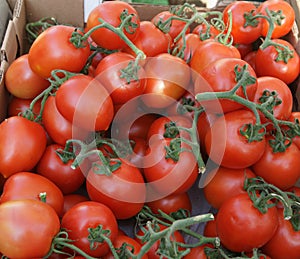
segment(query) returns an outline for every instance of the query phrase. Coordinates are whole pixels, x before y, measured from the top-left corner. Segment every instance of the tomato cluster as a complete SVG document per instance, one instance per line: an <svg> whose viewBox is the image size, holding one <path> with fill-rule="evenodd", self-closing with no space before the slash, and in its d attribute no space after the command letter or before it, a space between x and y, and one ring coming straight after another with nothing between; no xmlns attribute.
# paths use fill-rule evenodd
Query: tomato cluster
<svg viewBox="0 0 300 259"><path fill-rule="evenodd" d="M293 110L294 104L290 85L299 77L300 65L298 53L285 38L292 29L295 19L294 10L286 1L268 0L258 6L249 1L232 1L222 12L197 10L194 6L186 5L158 13L151 21L143 21L133 6L123 1L106 1L93 9L84 28L55 24L40 32L30 47L29 52L17 58L10 66L5 75L5 85L11 96L8 109L8 117L0 125L0 167L2 191L0 199L0 253L9 258L125 258L246 258L299 259L300 251L299 213L300 209L299 188L295 186L300 177L300 114ZM212 207L215 215L194 216L189 192L198 180L207 201ZM121 231L120 222L135 219L139 224L132 235ZM207 221L203 234L191 232L190 225ZM187 243L184 235L190 235L200 241L195 244Z"/></svg>

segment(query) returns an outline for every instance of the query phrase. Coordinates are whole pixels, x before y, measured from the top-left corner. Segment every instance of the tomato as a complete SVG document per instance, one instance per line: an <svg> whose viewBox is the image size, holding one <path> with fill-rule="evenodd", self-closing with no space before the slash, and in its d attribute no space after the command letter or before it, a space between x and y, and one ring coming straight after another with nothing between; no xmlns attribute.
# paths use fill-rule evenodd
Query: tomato
<svg viewBox="0 0 300 259"><path fill-rule="evenodd" d="M224 201L231 197L241 193L245 193L244 186L244 182L246 178L253 178L256 176L251 169L247 168L241 169L232 169L223 167L219 167L209 172L207 178L208 178L207 182L204 186L203 191L206 199L214 208L219 209L222 205Z"/></svg>
<svg viewBox="0 0 300 259"><path fill-rule="evenodd" d="M208 247L212 248L214 247L210 244L206 244L204 245L193 247L191 248L190 253L183 257L185 259L207 259L208 257L205 252L205 248Z"/></svg>
<svg viewBox="0 0 300 259"><path fill-rule="evenodd" d="M200 77L197 78L194 85L194 93L196 94L206 92L223 92L232 90L236 86L238 77L235 71L237 65L240 73L243 66L247 66L246 71L253 77L254 81L252 84L246 86L246 93L249 100L253 101L256 91L257 87L256 76L255 72L252 67L247 64L244 60L236 58L222 58L208 64L200 73L203 78L207 81L209 85L202 83L203 79ZM216 99L218 100L205 101L201 101L200 104L208 111L219 113L222 111L225 113L231 111L243 108L244 106L231 100L224 100ZM245 98L244 90L241 85L240 87L236 92L237 95ZM220 103L222 110L220 111L219 103Z"/></svg>
<svg viewBox="0 0 300 259"><path fill-rule="evenodd" d="M51 84L47 80L34 73L31 69L29 65L28 58L28 54L24 54L14 60L7 70L4 77L5 81L5 84L7 91L16 97L23 99L31 99L35 97L48 87Z"/></svg>
<svg viewBox="0 0 300 259"><path fill-rule="evenodd" d="M131 99L140 95L144 92L145 86L145 79L144 70L141 66L138 71L135 80L132 76L127 79L125 71L123 71L129 64L134 62L135 60L133 56L127 53L123 52L117 52L109 55L103 58L99 63L96 69L95 74L96 79L105 87L110 94L114 104L123 104L127 102ZM120 77L125 75L125 79Z"/></svg>
<svg viewBox="0 0 300 259"><path fill-rule="evenodd" d="M61 217L71 208L75 205L79 203L84 201L88 201L89 200L87 196L83 195L84 194L70 193L72 194L68 194L64 195L64 204L63 211Z"/></svg>
<svg viewBox="0 0 300 259"><path fill-rule="evenodd" d="M300 112L299 112L293 111L295 112L292 112L288 120L292 122L295 122L295 119L298 119L300 122ZM295 136L292 140L294 144L296 144L299 149L300 149L300 136Z"/></svg>
<svg viewBox="0 0 300 259"><path fill-rule="evenodd" d="M26 99L14 97L12 97L8 105L8 117L20 115L27 111L30 107L30 105L32 101L32 99ZM38 100L33 107L33 112L34 116L39 114L40 113L41 105L41 100Z"/></svg>
<svg viewBox="0 0 300 259"><path fill-rule="evenodd" d="M300 250L300 231L295 231L290 221L284 219L283 214L283 209L278 209L279 225L275 233L269 242L263 246L262 251L267 254L272 258L277 259L283 259L287 258L291 259L295 259L299 258Z"/></svg>
<svg viewBox="0 0 300 259"><path fill-rule="evenodd" d="M71 37L76 27L61 25L57 25L49 28L42 32L35 41L34 41L29 50L28 59L29 64L33 72L40 76L44 78L49 78L51 75L51 71L55 69L59 69L68 71L73 72L80 72L83 68L86 63L91 51L87 42L84 47L76 48L75 46L70 40Z"/></svg>
<svg viewBox="0 0 300 259"><path fill-rule="evenodd" d="M22 171L32 170L38 162L42 155L46 147L47 139L45 131L41 125L37 123L20 116L14 116L4 120L0 125L0 144L1 142L0 151L1 160L0 163L0 171L2 175L6 178L15 173Z"/></svg>
<svg viewBox="0 0 300 259"><path fill-rule="evenodd" d="M129 162L139 168L141 171L142 173L143 167L143 159L146 153L146 152L148 145L147 141L145 139L139 138L135 138L135 137L128 140L131 142L132 150L126 158Z"/></svg>
<svg viewBox="0 0 300 259"><path fill-rule="evenodd" d="M31 199L41 201L45 199L45 203L49 204L55 210L58 215L61 215L63 208L63 195L61 191L54 183L44 176L29 172L20 172L11 176L6 180L0 200L1 204L11 200L24 199ZM45 198L42 196L45 195Z"/></svg>
<svg viewBox="0 0 300 259"><path fill-rule="evenodd" d="M112 100L107 91L97 80L85 75L78 75L72 77L61 85L57 91L55 97L56 105L59 112L70 122L76 126L91 131L107 130L112 120L114 113Z"/></svg>
<svg viewBox="0 0 300 259"><path fill-rule="evenodd" d="M220 30L215 27L211 25L208 30L207 24L203 22L203 23L196 25L192 31L192 33L197 35L202 41L208 39L212 39L216 38L216 36L220 34Z"/></svg>
<svg viewBox="0 0 300 259"><path fill-rule="evenodd" d="M256 72L255 60L257 51L255 50L252 51L246 54L243 58L243 60L245 60L254 70Z"/></svg>
<svg viewBox="0 0 300 259"><path fill-rule="evenodd" d="M218 236L216 226L216 213L214 216L214 219L206 222L203 230L203 235L206 237L216 237Z"/></svg>
<svg viewBox="0 0 300 259"><path fill-rule="evenodd" d="M131 16L131 25L127 26L129 28L123 28L123 31L125 34L131 41L135 39L139 33L140 19L136 10L129 4L125 2L121 1L112 1L108 2L102 3L96 6L89 14L86 25L86 30L89 30L101 24L100 19L115 27L117 27L121 24L124 19L124 14ZM116 49L120 49L128 45L115 33L107 28L103 27L95 30L91 35L92 40L99 46L106 49L112 50Z"/></svg>
<svg viewBox="0 0 300 259"><path fill-rule="evenodd" d="M60 223L59 218L53 208L46 204L45 203L33 200L16 200L12 201L8 201L0 205L0 252L8 258L42 258L47 255L51 247L52 241L60 229Z"/></svg>
<svg viewBox="0 0 300 259"><path fill-rule="evenodd" d="M71 166L74 161L74 157L64 162L59 156L56 152L60 149L61 151L65 147L58 144L52 144L48 145L43 155L39 161L35 169L37 173L47 178L56 184L64 194L72 193L78 190L80 186L84 183L85 179L85 175L88 169L88 163L83 163L79 166L74 169Z"/></svg>
<svg viewBox="0 0 300 259"><path fill-rule="evenodd" d="M272 148L269 144L265 146L264 152L262 156L252 167L253 170L256 175L260 176L264 179L269 183L274 185L283 190L285 190L295 185L300 176L300 159L299 161L300 152L299 148L292 142L291 145L283 152L278 152L274 153ZM268 136L267 141L269 141L273 138L269 137Z"/></svg>
<svg viewBox="0 0 300 259"><path fill-rule="evenodd" d="M253 250L253 248L259 248L266 244L271 239L275 232L278 225L278 215L276 207L269 208L266 213L262 213L252 205L254 204L246 192L242 194L239 194L230 198L224 202L218 211L216 219L216 225L218 237L219 237L222 244L228 249L235 252L249 252Z"/></svg>
<svg viewBox="0 0 300 259"><path fill-rule="evenodd" d="M259 19L255 19L255 21L252 21L251 17L257 15L257 10L256 6L252 3L247 1L235 1L230 3L223 9L223 18L224 22L228 27L230 20L229 12L231 12L232 22L231 20L232 26L230 29L231 36L233 37L233 42L237 44L250 44L256 41L261 35L262 26ZM248 15L250 20L252 24L246 19L246 14Z"/></svg>
<svg viewBox="0 0 300 259"><path fill-rule="evenodd" d="M99 173L95 172L96 167L92 167L88 173L87 177L86 186L88 195L91 200L103 203L109 207L114 213L117 219L127 219L136 215L143 207L146 197L146 186L142 175L138 168L123 159L120 159L121 165L119 168L113 171L111 175L106 175L100 172ZM117 163L115 161L111 161L112 165Z"/></svg>
<svg viewBox="0 0 300 259"><path fill-rule="evenodd" d="M170 105L175 102L181 97L182 97L189 85L190 79L190 69L186 62L178 57L172 55L167 53L163 53L147 60L144 68L146 73L147 80L146 82L146 86L142 99L146 106L153 108L164 108Z"/></svg>
<svg viewBox="0 0 300 259"><path fill-rule="evenodd" d="M288 41L281 39L274 39L273 41L277 44L281 44L289 49L293 53L291 58L286 61L278 56L278 52L276 48L271 45L263 49L260 47L257 51L255 59L255 66L256 72L258 76L271 76L279 78L287 84L291 83L298 77L299 73L299 68L300 64L299 57L295 49ZM268 63L268 66L264 65Z"/></svg>
<svg viewBox="0 0 300 259"><path fill-rule="evenodd" d="M96 231L100 226L104 230L110 231L108 235L112 242L113 242L117 236L118 232L118 224L114 214L107 206L101 203L96 202L92 201L84 201L75 205L66 212L62 218L61 223L61 227L65 229L68 233L69 239L73 240L72 244L76 246L82 250L89 255L95 257L101 257L108 253L109 249L108 245L105 241L89 240L88 238L91 231ZM92 245L91 241L95 242Z"/></svg>
<svg viewBox="0 0 300 259"><path fill-rule="evenodd" d="M146 205L150 207L151 211L154 213L159 213L158 211L160 210L168 214L173 213L181 209L183 209L189 212L190 214L192 211L192 204L189 196L187 192L182 192L184 193L176 194L172 194L157 200L154 200L146 203Z"/></svg>
<svg viewBox="0 0 300 259"><path fill-rule="evenodd" d="M273 32L272 33L272 37L273 39L278 38L280 38L284 36L291 30L295 20L295 12L293 8L288 2L279 0L269 0L262 3L258 6L258 12L264 15L267 15L266 10L267 9L268 9L273 17L274 28ZM269 23L266 19L262 19L261 24L262 22L262 29L261 33L264 38L267 34L269 29ZM280 16L280 19L277 18Z"/></svg>
<svg viewBox="0 0 300 259"><path fill-rule="evenodd" d="M254 49L253 44L237 44L236 47L240 53L242 59L244 59L245 56L249 53L253 51L254 51Z"/></svg>
<svg viewBox="0 0 300 259"><path fill-rule="evenodd" d="M240 131L247 124L255 124L255 118L252 111L242 109L227 113L223 116L218 118L213 124L210 131L207 132L205 139L205 148L210 158L216 163L228 168L237 169L249 167L258 161L264 153L266 142L264 137L259 141L255 141L249 142L246 136L243 136Z"/></svg>

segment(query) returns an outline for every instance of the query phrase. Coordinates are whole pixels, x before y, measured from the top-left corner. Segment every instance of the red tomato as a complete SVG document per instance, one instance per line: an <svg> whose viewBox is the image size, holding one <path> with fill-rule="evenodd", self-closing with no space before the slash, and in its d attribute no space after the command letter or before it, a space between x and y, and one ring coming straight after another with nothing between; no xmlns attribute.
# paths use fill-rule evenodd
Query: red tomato
<svg viewBox="0 0 300 259"><path fill-rule="evenodd" d="M279 78L287 84L291 83L298 77L299 73L300 60L298 55L295 49L288 41L281 39L274 39L273 41L277 44L281 44L287 47L293 53L292 57L285 61L282 57L278 56L278 52L276 48L271 45L263 49L259 48L257 51L255 59L255 66L256 72L258 76L271 76ZM268 64L267 66L264 64Z"/></svg>
<svg viewBox="0 0 300 259"><path fill-rule="evenodd" d="M228 26L230 17L228 12L231 12L232 22L231 20L232 26L230 32L233 38L233 42L237 44L248 44L252 43L258 39L261 35L262 26L259 19L251 20L251 17L255 16L257 14L257 10L256 6L252 3L248 1L235 1L228 4L223 11L223 17L224 23ZM248 20L247 20L246 16L248 13ZM248 21L250 20L252 24Z"/></svg>
<svg viewBox="0 0 300 259"><path fill-rule="evenodd" d="M15 116L22 114L28 110L32 101L32 99L25 99L14 97L13 96L8 105L8 117ZM40 113L41 105L41 100L38 100L35 104L32 111L33 111L34 115L38 115Z"/></svg>
<svg viewBox="0 0 300 259"><path fill-rule="evenodd" d="M271 239L267 244L263 246L262 251L267 254L274 259L283 259L287 258L292 259L298 259L300 252L300 231L295 231L290 221L283 218L283 209L278 209L279 225L275 233Z"/></svg>
<svg viewBox="0 0 300 259"><path fill-rule="evenodd" d="M143 159L146 153L146 152L148 145L145 139L139 138L132 138L128 140L131 142L132 150L126 158L129 162L139 168L141 171L142 173L143 167Z"/></svg>
<svg viewBox="0 0 300 259"><path fill-rule="evenodd" d="M6 89L13 95L19 98L24 99L32 99L35 97L48 87L51 84L47 80L34 73L31 69L29 65L28 58L28 54L24 54L14 60L7 70L4 76Z"/></svg>
<svg viewBox="0 0 300 259"><path fill-rule="evenodd" d="M55 97L57 109L67 120L76 126L91 131L107 130L112 120L114 113L112 100L107 91L97 80L85 75L77 75L64 82L57 91Z"/></svg>
<svg viewBox="0 0 300 259"><path fill-rule="evenodd" d="M253 44L237 44L236 47L239 51L241 56L241 58L245 60L244 58L248 53L252 52L254 47L253 48Z"/></svg>
<svg viewBox="0 0 300 259"><path fill-rule="evenodd" d="M119 168L112 172L112 175L106 175L102 172L95 172L96 167L91 168L87 176L86 186L88 195L91 200L103 203L109 207L114 213L117 219L127 219L136 215L143 207L146 197L146 186L142 175L138 168L123 159L120 159L121 165ZM112 161L111 164L115 164L117 162Z"/></svg>
<svg viewBox="0 0 300 259"><path fill-rule="evenodd" d="M207 132L205 139L205 147L210 158L216 163L222 166L235 169L245 168L250 166L257 162L263 155L266 143L264 136L261 141L255 141L249 142L246 136L243 136L240 131L246 124L255 124L255 118L252 112L247 110L242 109L226 113L225 115L217 119L212 126L210 131Z"/></svg>
<svg viewBox="0 0 300 259"><path fill-rule="evenodd" d="M137 118L132 124L130 128L129 137L130 138L137 137L145 139L147 138L148 130L151 124L157 119L157 115L150 113L146 114L145 114Z"/></svg>
<svg viewBox="0 0 300 259"><path fill-rule="evenodd" d="M49 28L42 32L35 41L34 41L29 50L29 54L28 58L29 64L33 72L42 77L47 78L51 77L51 71L55 69L60 69L72 72L80 72L83 68L86 63L89 56L90 52L89 44L86 43L85 47L76 48L74 44L70 41L71 36L75 29L75 27L62 25L57 25Z"/></svg>
<svg viewBox="0 0 300 259"><path fill-rule="evenodd" d="M59 218L53 208L42 202L31 200L15 200L13 201L8 201L0 205L0 250L2 254L9 258L44 258L50 250L53 239L60 230L60 223Z"/></svg>
<svg viewBox="0 0 300 259"><path fill-rule="evenodd" d="M255 50L252 51L246 54L243 58L243 60L245 60L254 70L256 73L256 69L255 60L257 51Z"/></svg>
<svg viewBox="0 0 300 259"><path fill-rule="evenodd" d="M272 148L268 143L265 147L262 157L251 167L256 175L260 176L269 183L274 185L283 190L285 190L295 185L300 176L300 161L299 159L300 155L300 151L298 147L293 143L283 152L278 152L274 153ZM271 139L269 136L266 141L270 141Z"/></svg>
<svg viewBox="0 0 300 259"><path fill-rule="evenodd" d="M94 231L101 226L103 230L109 230L109 238L113 243L118 233L118 224L114 214L107 206L101 203L96 202L92 201L84 201L75 205L66 212L62 218L61 223L61 227L65 229L68 233L68 238L74 241L72 244L76 246L89 255L95 257L101 257L109 252L109 248L107 242L100 242L96 240L92 240L93 242L93 246L88 238L90 231Z"/></svg>
<svg viewBox="0 0 300 259"><path fill-rule="evenodd" d="M196 247L192 247L190 251L191 252L182 258L186 259L207 259L208 257L205 252L205 248L208 247L213 248L213 246L209 244L205 244L205 245L198 246Z"/></svg>
<svg viewBox="0 0 300 259"><path fill-rule="evenodd" d="M61 216L62 218L64 214L75 205L81 202L87 201L89 200L88 197L82 194L72 193L73 194L68 194L64 195L64 204L63 211Z"/></svg>
<svg viewBox="0 0 300 259"><path fill-rule="evenodd" d="M295 112L297 111L293 112L292 112L288 120L292 122L295 122L295 119L298 119L300 122L300 112ZM295 136L292 140L294 144L296 144L299 149L300 149L300 136Z"/></svg>
<svg viewBox="0 0 300 259"><path fill-rule="evenodd" d="M53 208L60 217L63 209L63 194L59 188L51 181L44 176L29 172L20 172L11 176L6 180L0 200L1 204L11 200L26 199L31 199L45 202Z"/></svg>
<svg viewBox="0 0 300 259"><path fill-rule="evenodd" d="M208 39L212 39L216 38L217 34L218 36L220 32L220 30L215 27L211 25L208 30L207 24L203 22L203 23L198 24L192 31L192 33L197 35L202 41Z"/></svg>
<svg viewBox="0 0 300 259"><path fill-rule="evenodd" d="M135 39L139 32L140 23L140 19L137 12L134 7L127 3L122 1L112 1L108 2L104 2L95 7L90 13L87 19L86 30L89 30L101 24L100 19L115 27L119 26L124 18L125 13L132 16L131 20L132 26L127 26L127 29L123 28L123 31L127 37L131 40ZM95 30L91 35L91 37L95 43L99 46L103 48L112 50L115 49L121 49L127 45L116 33L107 28L103 27Z"/></svg>
<svg viewBox="0 0 300 259"><path fill-rule="evenodd" d="M206 237L216 237L218 236L216 226L216 214L214 216L215 218L214 219L207 222L206 223L203 230L203 235Z"/></svg>
<svg viewBox="0 0 300 259"><path fill-rule="evenodd" d="M244 186L244 182L246 178L253 178L256 176L251 169L247 168L241 169L233 169L222 167L213 170L209 172L207 178L208 178L207 182L204 186L203 191L206 199L214 208L219 209L224 202L231 197L241 193L245 193Z"/></svg>
<svg viewBox="0 0 300 259"><path fill-rule="evenodd" d="M216 225L218 237L219 237L222 244L228 249L235 252L249 252L253 250L253 248L259 248L266 244L271 239L275 232L278 225L278 215L276 206L269 208L266 213L262 213L252 205L254 204L246 192L232 197L224 202L218 211L216 219Z"/></svg>
<svg viewBox="0 0 300 259"><path fill-rule="evenodd" d="M41 125L37 123L20 116L14 116L4 120L0 125L0 155L1 159L0 164L0 171L2 175L6 178L15 173L22 171L32 170L38 162L42 155L46 147L47 139L45 131Z"/></svg>

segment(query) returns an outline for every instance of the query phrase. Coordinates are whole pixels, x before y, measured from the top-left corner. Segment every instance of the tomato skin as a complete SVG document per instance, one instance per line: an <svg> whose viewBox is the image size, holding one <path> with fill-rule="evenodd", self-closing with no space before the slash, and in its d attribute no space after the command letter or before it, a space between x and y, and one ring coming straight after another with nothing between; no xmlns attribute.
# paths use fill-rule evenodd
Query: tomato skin
<svg viewBox="0 0 300 259"><path fill-rule="evenodd" d="M139 32L140 19L136 10L129 4L125 2L121 1L113 1L100 4L93 9L90 13L87 19L86 30L89 30L96 26L100 24L98 19L100 18L111 25L116 27L120 25L122 21L121 22L120 16L125 9L128 13L128 15L133 15L132 22L136 23L137 27L136 29L130 28L130 32L127 32L124 28L123 31L127 37L131 40L135 39ZM101 47L109 50L120 49L126 46L126 43L117 35L113 32L106 28L99 28L91 34L91 37L96 44Z"/></svg>
<svg viewBox="0 0 300 259"><path fill-rule="evenodd" d="M150 114L145 114L137 118L132 124L130 128L129 134L129 138L139 138L146 139L147 137L147 133L150 126L157 118L157 115L149 113Z"/></svg>
<svg viewBox="0 0 300 259"><path fill-rule="evenodd" d="M212 248L214 247L210 244L206 244L204 245L203 245L191 248L190 253L183 257L185 259L206 259L208 258L206 254L205 253L205 247L209 247Z"/></svg>
<svg viewBox="0 0 300 259"><path fill-rule="evenodd" d="M40 76L44 78L49 78L51 75L51 71L55 69L60 69L72 72L80 72L84 66L90 54L90 49L88 44L82 48L76 48L70 41L71 36L75 29L75 27L62 25L57 25L49 28L42 32L30 47L28 57L29 64L33 72Z"/></svg>
<svg viewBox="0 0 300 259"><path fill-rule="evenodd" d="M247 192L243 189L245 178L253 178L256 176L251 169L247 168L241 169L231 169L223 167L217 168L208 173L211 174L211 180L208 180L203 189L204 195L206 199L214 208L219 209L225 201L229 198L238 194Z"/></svg>
<svg viewBox="0 0 300 259"><path fill-rule="evenodd" d="M35 97L39 94L50 85L49 81L39 76L32 71L29 65L28 58L28 54L24 54L17 58L12 63L8 68L5 74L5 85L7 90L13 95L19 98L26 99L31 99Z"/></svg>
<svg viewBox="0 0 300 259"><path fill-rule="evenodd" d="M251 51L244 56L243 59L244 60L253 68L256 73L255 59L256 57L257 50L252 50L254 51Z"/></svg>
<svg viewBox="0 0 300 259"><path fill-rule="evenodd" d="M18 172L7 179L4 185L3 192L0 198L0 203L4 203L11 200L24 199L31 199L41 201L42 199L38 196L44 192L46 195L46 203L52 207L56 211L57 215L61 215L63 208L63 194L59 188L51 181L45 177L34 173L28 172Z"/></svg>
<svg viewBox="0 0 300 259"><path fill-rule="evenodd" d="M53 237L60 231L60 221L55 211L48 205L42 202L31 200L15 200L13 201L8 201L0 205L0 229L1 233L0 238L0 252L9 258L23 259L30 258L43 258L49 252L52 242Z"/></svg>
<svg viewBox="0 0 300 259"><path fill-rule="evenodd" d="M70 193L72 194L68 194L64 195L64 204L63 211L61 215L61 217L71 208L75 205L79 203L84 201L88 201L89 200L87 196L83 195L84 194Z"/></svg>
<svg viewBox="0 0 300 259"><path fill-rule="evenodd" d="M109 238L113 242L117 236L118 232L118 224L114 214L107 206L101 203L92 201L84 201L75 205L66 212L62 218L61 223L61 227L65 229L68 233L68 237L72 240L74 240L73 244L85 252L89 255L95 257L99 257L103 256L109 252L109 248L106 242L97 242L97 248L90 250L90 243L87 237L89 236L88 228L95 228L102 224L103 230L110 230Z"/></svg>
<svg viewBox="0 0 300 259"><path fill-rule="evenodd" d="M293 112L292 112L288 120L292 122L295 122L295 119L298 119L300 122L300 112L295 112L297 111ZM300 149L300 136L295 136L292 140L294 144L296 144L299 149Z"/></svg>
<svg viewBox="0 0 300 259"><path fill-rule="evenodd" d="M56 105L59 112L70 122L76 126L89 131L96 131L107 130L112 120L114 113L112 100L107 91L97 80L85 75L78 75L72 77L61 85L57 91L55 97Z"/></svg>
<svg viewBox="0 0 300 259"><path fill-rule="evenodd" d="M287 84L291 83L298 77L299 73L300 60L298 55L295 49L288 41L281 39L272 39L276 43L281 44L289 48L293 52L293 56L285 63L284 61L276 61L278 53L274 46L269 46L264 49L260 48L257 51L255 59L255 67L257 76L271 76L279 78ZM268 63L268 66L264 65Z"/></svg>
<svg viewBox="0 0 300 259"><path fill-rule="evenodd" d="M205 137L205 147L208 155L214 162L228 168L237 169L249 167L258 161L262 156L264 152L266 141L264 137L261 141L255 141L249 142L245 137L241 135L240 130L243 125L251 123L255 123L255 117L251 111L242 109L226 113L224 116L217 119L212 126L210 131L208 131Z"/></svg>
<svg viewBox="0 0 300 259"><path fill-rule="evenodd" d="M293 229L292 225L289 220L285 220L283 217L283 209L279 208L278 211L279 225L275 233L271 239L267 244L262 247L262 251L267 254L274 259L283 259L287 258L291 259L295 259L299 258L300 250L300 232Z"/></svg>
<svg viewBox="0 0 300 259"><path fill-rule="evenodd" d="M207 27L206 23L203 22L203 23L197 25L192 31L193 34L195 34L202 40L204 34L206 34L208 28ZM210 26L209 31L209 39L214 39L220 32L216 27L212 26ZM203 40L205 40L204 38Z"/></svg>
<svg viewBox="0 0 300 259"><path fill-rule="evenodd" d="M251 167L256 175L260 176L268 182L274 185L283 190L285 190L295 185L300 176L300 162L299 158L300 154L300 151L297 146L293 143L283 152L273 153L271 146L268 143L265 147L265 150L263 156ZM272 140L268 136L267 141Z"/></svg>
<svg viewBox="0 0 300 259"><path fill-rule="evenodd" d="M42 126L37 123L24 118L20 116L14 116L4 120L0 125L0 144L1 142L0 151L1 160L0 163L0 171L2 175L6 178L15 173L22 171L27 171L32 170L39 160L43 153L46 147L47 139L45 131Z"/></svg>
<svg viewBox="0 0 300 259"><path fill-rule="evenodd" d="M266 213L262 214L259 210L254 207L252 201L246 192L235 196L225 201L218 211L216 219L216 225L218 237L219 237L222 244L229 250L237 252L250 252L254 248L259 248L266 244L271 239L275 232L278 225L278 215L276 207L269 208Z"/></svg>
<svg viewBox="0 0 300 259"><path fill-rule="evenodd" d="M18 98L13 96L10 101L8 105L8 112L7 117L16 116L22 113L23 113L30 108L30 105L32 101L32 99L28 99ZM36 102L32 110L35 115L39 114L41 107L41 100L40 100Z"/></svg>
<svg viewBox="0 0 300 259"><path fill-rule="evenodd" d="M214 219L207 222L206 223L203 230L203 235L206 237L216 237L218 236L216 226L216 213L214 216Z"/></svg>

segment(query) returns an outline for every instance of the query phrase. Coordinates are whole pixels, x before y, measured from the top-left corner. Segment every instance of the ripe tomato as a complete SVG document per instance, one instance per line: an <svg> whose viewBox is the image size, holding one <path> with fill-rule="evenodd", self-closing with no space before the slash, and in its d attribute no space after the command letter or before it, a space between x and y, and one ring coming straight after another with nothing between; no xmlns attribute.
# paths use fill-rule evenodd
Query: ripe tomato
<svg viewBox="0 0 300 259"><path fill-rule="evenodd" d="M257 50L254 50L246 54L243 58L243 60L245 60L254 70L256 72L255 60L256 56Z"/></svg>
<svg viewBox="0 0 300 259"><path fill-rule="evenodd" d="M107 206L101 203L96 202L92 201L84 201L77 204L72 207L66 212L62 218L61 223L61 227L65 229L68 233L69 239L74 240L72 244L76 246L82 250L89 255L95 257L101 257L108 253L109 249L108 244L104 241L98 241L94 239L90 241L87 237L91 237L90 231L97 231L101 226L103 230L109 230L109 237L113 243L118 233L118 224L114 214ZM93 244L90 242L93 241Z"/></svg>
<svg viewBox="0 0 300 259"><path fill-rule="evenodd" d="M288 48L293 52L293 56L286 61L282 57L278 56L278 52L275 47L271 45L265 48L266 49L258 48L255 59L255 67L257 76L271 76L279 78L287 84L291 83L298 77L299 73L300 60L298 55L295 49L288 41L281 39L274 39L273 42L284 45ZM268 66L264 65L268 63Z"/></svg>
<svg viewBox="0 0 300 259"><path fill-rule="evenodd" d="M278 217L277 208L274 206L268 209L266 213L262 213L252 205L254 204L246 192L232 197L224 202L218 211L216 219L216 225L218 237L219 237L222 244L228 249L235 252L249 252L253 250L253 248L259 248L266 244L271 239L275 232L278 225Z"/></svg>
<svg viewBox="0 0 300 259"><path fill-rule="evenodd" d="M4 77L5 81L5 85L8 92L15 96L19 98L26 99L31 99L35 97L39 94L51 84L45 79L34 73L31 69L29 65L28 58L28 54L24 54L14 60L7 70Z"/></svg>
<svg viewBox="0 0 300 259"><path fill-rule="evenodd" d="M46 256L51 247L52 241L60 229L60 223L59 218L53 208L46 204L35 200L30 200L20 200L8 201L0 205L0 252L8 258L42 258Z"/></svg>
<svg viewBox="0 0 300 259"><path fill-rule="evenodd" d="M92 167L88 173L87 177L86 186L88 195L91 200L103 203L111 209L115 215L117 219L127 219L136 215L143 207L146 197L146 186L142 175L138 168L123 159L120 159L121 165L119 168L112 172L112 175L106 175L100 172L100 173L95 172L96 168ZM111 161L112 165L116 163L115 161Z"/></svg>
<svg viewBox="0 0 300 259"><path fill-rule="evenodd" d="M300 122L300 112L292 112L288 120L292 122L295 122L295 119L298 119ZM295 136L292 140L294 144L296 144L299 149L300 149L300 136Z"/></svg>
<svg viewBox="0 0 300 259"><path fill-rule="evenodd" d="M125 2L121 1L109 1L101 3L93 9L90 13L87 19L86 28L87 31L101 24L100 19L115 27L117 27L121 24L125 14L131 16L131 22L135 26L128 26L127 25L128 29L123 28L123 31L127 37L131 40L135 39L139 32L140 23L140 19L136 10L129 4ZM95 30L91 35L91 37L96 44L101 47L109 50L120 49L127 45L117 34L110 30L104 27Z"/></svg>
<svg viewBox="0 0 300 259"><path fill-rule="evenodd" d="M203 235L206 237L217 237L216 220L216 213L214 216L214 219L207 222L206 223L203 230Z"/></svg>
<svg viewBox="0 0 300 259"><path fill-rule="evenodd" d="M244 185L245 178L252 178L256 176L251 169L247 168L241 169L233 169L222 167L213 170L209 172L207 183L204 185L203 192L206 199L214 208L218 209L222 206L223 202L232 197L238 194L247 192L243 189Z"/></svg>
<svg viewBox="0 0 300 259"><path fill-rule="evenodd" d="M227 113L223 116L218 118L213 124L210 131L207 132L205 139L205 147L208 155L214 162L222 166L235 169L244 168L251 166L259 160L263 155L266 143L264 136L261 141L255 141L249 142L246 136L243 136L240 131L245 124L255 124L255 118L252 112L247 110L242 109Z"/></svg>
<svg viewBox="0 0 300 259"><path fill-rule="evenodd" d="M6 180L0 200L1 204L11 200L27 199L31 199L40 201L42 202L45 198L45 202L53 208L60 217L63 209L63 193L54 183L44 176L29 172L20 172L11 176ZM42 198L44 194L47 197Z"/></svg>
<svg viewBox="0 0 300 259"><path fill-rule="evenodd" d="M185 259L207 259L208 257L205 252L205 248L208 247L212 248L214 247L210 244L204 244L206 245L196 246L198 247L193 247L191 248L190 253L183 257Z"/></svg>
<svg viewBox="0 0 300 259"><path fill-rule="evenodd" d="M34 41L29 50L28 62L33 72L42 77L47 78L51 77L51 71L55 69L60 69L72 72L80 72L86 63L88 58L90 54L90 50L88 42L84 47L76 48L74 44L70 40L71 37L76 27L61 25L57 25L49 28L42 32L35 41Z"/></svg>
<svg viewBox="0 0 300 259"><path fill-rule="evenodd" d="M218 36L220 32L220 30L215 27L211 25L208 30L207 24L203 22L194 27L194 30L193 28L192 33L197 35L202 41L208 39L212 39L216 38L217 34Z"/></svg>
<svg viewBox="0 0 300 259"><path fill-rule="evenodd" d="M22 114L28 110L32 101L32 99L25 99L14 97L12 97L8 105L8 113L7 115L8 117L15 116ZM40 113L41 105L41 100L38 100L35 104L32 111L33 111L34 115L38 115Z"/></svg>
<svg viewBox="0 0 300 259"><path fill-rule="evenodd" d="M57 91L55 97L56 105L59 112L70 122L76 126L91 131L107 130L112 120L114 113L112 100L107 91L97 80L85 75L77 75L64 82Z"/></svg>
<svg viewBox="0 0 300 259"><path fill-rule="evenodd" d="M61 217L71 208L75 205L79 203L84 201L88 201L89 200L88 197L82 194L74 193L70 193L72 194L68 194L64 195L64 204L63 211L61 215Z"/></svg>
<svg viewBox="0 0 300 259"><path fill-rule="evenodd" d="M235 45L236 47L239 51L242 59L245 60L244 57L249 53L253 51L254 51L254 49L253 44L239 44Z"/></svg>
<svg viewBox="0 0 300 259"><path fill-rule="evenodd" d="M2 175L6 178L15 173L22 171L32 170L39 160L43 153L46 147L47 139L45 131L41 125L37 123L20 116L14 116L4 120L0 125L0 154L1 158L0 165L0 171Z"/></svg>

